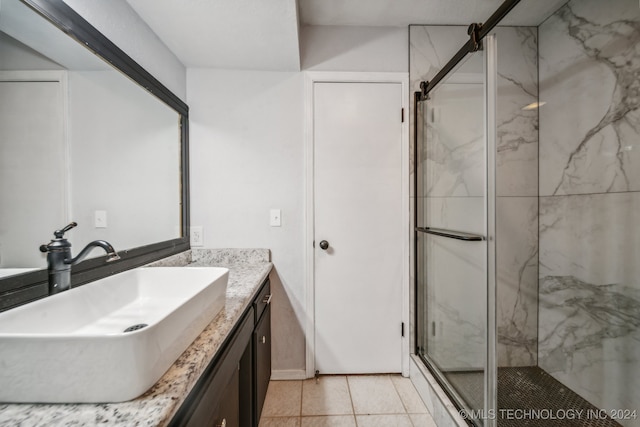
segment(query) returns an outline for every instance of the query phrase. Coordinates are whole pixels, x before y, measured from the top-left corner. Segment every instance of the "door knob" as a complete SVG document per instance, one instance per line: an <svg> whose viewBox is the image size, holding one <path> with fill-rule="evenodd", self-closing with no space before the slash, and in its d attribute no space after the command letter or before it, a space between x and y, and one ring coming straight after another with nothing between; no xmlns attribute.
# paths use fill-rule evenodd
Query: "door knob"
<svg viewBox="0 0 640 427"><path fill-rule="evenodd" d="M322 240L319 244L320 248L324 250L325 250L329 248L329 244L328 241L324 240Z"/></svg>

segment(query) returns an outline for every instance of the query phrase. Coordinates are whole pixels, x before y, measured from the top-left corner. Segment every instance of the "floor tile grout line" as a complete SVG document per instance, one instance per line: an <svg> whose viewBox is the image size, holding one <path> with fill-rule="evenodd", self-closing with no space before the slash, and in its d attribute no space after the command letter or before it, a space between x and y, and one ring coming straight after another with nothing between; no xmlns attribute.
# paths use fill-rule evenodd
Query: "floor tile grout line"
<svg viewBox="0 0 640 427"><path fill-rule="evenodd" d="M409 413L407 405L404 401L397 387L396 382L392 379L394 378L389 377L394 389L395 390L402 405L406 414L408 415Z"/></svg>
<svg viewBox="0 0 640 427"><path fill-rule="evenodd" d="M415 391L417 396L424 407L425 412L410 412L409 409L402 398L403 397L400 397L406 412L409 415L418 415L425 414L425 413L432 417L433 417L426 406L426 404L418 392L410 378L407 377L408 381L409 379L409 384L411 384L411 388ZM399 395L399 391L396 387L396 389ZM394 387L397 385L394 382ZM405 377L400 377L403 378Z"/></svg>
<svg viewBox="0 0 640 427"><path fill-rule="evenodd" d="M351 392L351 388L349 380L350 376L345 376L345 377L347 384L347 388L349 395L350 400L353 413L353 417L356 427L358 427L358 423L356 415L355 406L353 401L353 397Z"/></svg>
<svg viewBox="0 0 640 427"><path fill-rule="evenodd" d="M303 418L316 417L345 416L351 415L356 427L359 425L355 407L355 405L351 381L355 376L348 375L344 375L352 411L352 414L313 414L303 415L304 391L305 380L294 381L299 383L300 389L300 410L299 415L275 415L263 418L282 419L290 417L299 422L298 426L301 427ZM415 423L410 415L414 413L409 412L408 405L402 398L398 385L394 380L394 376L389 374L385 374L383 375L372 375L370 376L386 377L388 381L391 381L392 387L401 403L403 412L385 413L377 413L359 414L361 415L384 416L400 416L404 415L408 418L411 425L415 427Z"/></svg>
<svg viewBox="0 0 640 427"><path fill-rule="evenodd" d="M304 394L304 380L301 380L300 383L300 410L298 416L299 417L303 416L302 415L303 402Z"/></svg>

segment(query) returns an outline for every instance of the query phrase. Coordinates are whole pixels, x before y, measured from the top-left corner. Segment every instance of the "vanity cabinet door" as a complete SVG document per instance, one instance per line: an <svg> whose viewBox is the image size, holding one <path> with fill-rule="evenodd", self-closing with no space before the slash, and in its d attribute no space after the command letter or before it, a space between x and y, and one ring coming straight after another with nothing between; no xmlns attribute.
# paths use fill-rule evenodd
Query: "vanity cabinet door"
<svg viewBox="0 0 640 427"><path fill-rule="evenodd" d="M239 403L240 407L240 427L253 427L258 425L258 421L254 420L253 401L253 366L252 353L253 345L252 340L248 344L240 361L240 369L239 373L240 377Z"/></svg>
<svg viewBox="0 0 640 427"><path fill-rule="evenodd" d="M212 427L240 427L240 408L239 404L240 376L239 370L236 370L230 382L225 387L225 391L221 399L217 409L217 413L213 418L214 421Z"/></svg>
<svg viewBox="0 0 640 427"><path fill-rule="evenodd" d="M259 421L271 375L271 309L269 305L264 312L255 329L254 334L254 376L255 380L254 385L254 397L256 408L256 419Z"/></svg>
<svg viewBox="0 0 640 427"><path fill-rule="evenodd" d="M245 377L239 370L242 366L241 361L251 343L254 329L254 317L253 310L251 307L235 331L223 346L222 354L211 362L169 425L171 427L240 427L240 380Z"/></svg>

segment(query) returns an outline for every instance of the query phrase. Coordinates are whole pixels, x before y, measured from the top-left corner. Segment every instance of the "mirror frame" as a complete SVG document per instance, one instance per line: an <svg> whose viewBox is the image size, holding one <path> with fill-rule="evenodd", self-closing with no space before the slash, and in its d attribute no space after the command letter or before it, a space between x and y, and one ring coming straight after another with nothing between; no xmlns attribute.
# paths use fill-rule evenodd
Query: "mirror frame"
<svg viewBox="0 0 640 427"><path fill-rule="evenodd" d="M124 250L118 250L121 260L106 263L107 255L85 260L72 268L72 288L155 261L190 249L189 234L189 220L190 216L189 199L189 106L179 98L62 0L19 0L61 30L128 77L179 114L181 141L181 204L180 208L182 237ZM31 272L0 279L0 312L8 309L48 296L48 279L47 268ZM44 243L52 236L43 236Z"/></svg>

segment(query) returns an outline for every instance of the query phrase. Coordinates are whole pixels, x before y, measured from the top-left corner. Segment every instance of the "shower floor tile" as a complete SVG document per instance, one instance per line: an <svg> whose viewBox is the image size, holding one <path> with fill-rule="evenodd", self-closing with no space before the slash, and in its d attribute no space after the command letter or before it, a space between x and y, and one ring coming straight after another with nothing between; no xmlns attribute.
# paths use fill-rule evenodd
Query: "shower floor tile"
<svg viewBox="0 0 640 427"><path fill-rule="evenodd" d="M621 425L610 418L602 419L588 419L586 414L590 411L598 412L597 408L558 381L539 367L507 367L498 369L498 408L504 410L497 413L507 416L498 419L498 427L621 427ZM483 373L476 371L471 372L448 372L444 374L461 396L473 410L483 408ZM575 414L583 410L581 419L543 419L528 411L543 411L538 413L544 416L563 414L569 408Z"/></svg>

